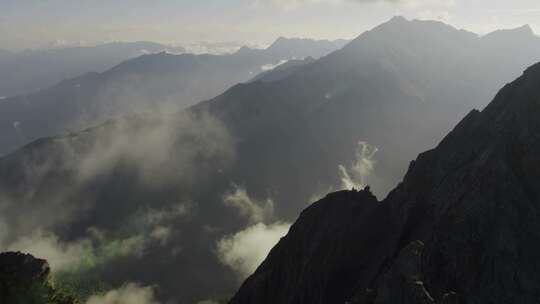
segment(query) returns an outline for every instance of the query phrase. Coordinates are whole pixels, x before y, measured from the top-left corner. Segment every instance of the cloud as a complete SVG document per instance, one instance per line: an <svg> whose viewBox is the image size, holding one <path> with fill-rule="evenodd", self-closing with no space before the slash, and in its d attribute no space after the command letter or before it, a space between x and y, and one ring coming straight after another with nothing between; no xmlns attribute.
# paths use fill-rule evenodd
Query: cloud
<svg viewBox="0 0 540 304"><path fill-rule="evenodd" d="M50 140L51 144L42 148L39 154L22 153L18 169L21 175L21 181L14 187L8 186L0 187L0 225L10 228L0 230L0 246L3 248L19 239L40 236L36 231L50 232L57 231L77 221L82 214L89 213L103 214L113 212L121 212L119 221L128 221L140 206L133 205L131 209L117 211L114 206L104 206L91 195L80 196L95 180L103 180L102 176L111 173L121 165L128 164L143 185L152 188L169 186L180 187L188 187L203 175L224 169L234 157L234 146L228 131L218 120L206 114L194 115L185 113L181 114L157 116L145 115L124 117L78 134ZM165 230L170 227L170 220L190 213L191 204L185 203L172 205L168 202L169 208L148 208L139 210L140 217L129 224L133 226L147 224L137 231L149 239L148 233L153 232L153 236L160 237L160 243L166 243L167 239ZM62 172L70 184L52 182L49 175L52 172ZM128 238L132 236L121 235L114 238ZM75 238L84 237L79 234L69 236ZM49 238L50 244L56 243ZM161 229L154 230L159 225ZM35 201L39 195L39 202Z"/></svg>
<svg viewBox="0 0 540 304"><path fill-rule="evenodd" d="M57 235L51 232L41 230L37 230L32 234L22 237L2 248L7 251L20 251L47 260L53 273L68 272L74 272L91 269L99 265L102 265L115 258L129 256L140 256L148 245L152 239L143 235L135 235L124 238L114 238L110 239L106 238L98 239L91 237L69 242L62 241Z"/></svg>
<svg viewBox="0 0 540 304"><path fill-rule="evenodd" d="M331 186L330 186L326 188L319 189L315 192L309 196L308 201L308 205L312 205L311 204L320 200L326 197L328 193L331 193L335 191L335 188Z"/></svg>
<svg viewBox="0 0 540 304"><path fill-rule="evenodd" d="M236 185L233 185L234 189L233 191L226 193L223 197L224 204L231 207L236 208L239 212L241 216L247 218L251 223L266 222L270 220L273 216L274 212L274 204L272 200L268 199L265 201L258 201L253 199L249 197L246 190Z"/></svg>
<svg viewBox="0 0 540 304"><path fill-rule="evenodd" d="M416 10L424 8L448 8L455 5L455 0L255 0L255 5L269 5L287 10L300 8L305 5L322 4L340 5L347 4L384 4L393 5L409 10Z"/></svg>
<svg viewBox="0 0 540 304"><path fill-rule="evenodd" d="M161 226L157 226L157 227L153 229L150 235L153 239L157 240L162 244L160 245L165 245L169 240L171 236L172 232L170 227Z"/></svg>
<svg viewBox="0 0 540 304"><path fill-rule="evenodd" d="M57 236L51 233L42 231L39 230L32 234L16 241L6 248L7 251L20 251L26 253L30 253L35 256L47 260L52 270L57 271L65 270L79 265L82 257L85 250L82 242L69 243L65 243L59 240Z"/></svg>
<svg viewBox="0 0 540 304"><path fill-rule="evenodd" d="M112 290L102 295L95 295L90 297L86 302L86 304L160 304L155 298L155 293L153 288L149 287L143 287L137 284L129 283L118 289Z"/></svg>
<svg viewBox="0 0 540 304"><path fill-rule="evenodd" d="M258 223L232 235L221 239L218 243L218 254L221 262L237 272L241 279L243 279L252 274L268 254L275 244L276 245L280 238L286 235L290 227L290 223L275 223L270 225L266 225L262 223Z"/></svg>
<svg viewBox="0 0 540 304"><path fill-rule="evenodd" d="M226 128L221 122L209 115L204 114L196 117L187 113L183 113L172 116L165 115L157 117L126 117L116 120L111 124L106 124L102 132L98 131L94 136L92 146L83 156L81 161L77 164L80 178L84 181L114 169L116 164L123 161L135 164L142 179L148 185L158 186L163 184L176 183L180 180L191 180L206 162L213 162L217 166L230 160L234 155L234 150L231 138Z"/></svg>
<svg viewBox="0 0 540 304"><path fill-rule="evenodd" d="M290 223L282 222L275 222L266 224L274 220L274 203L270 198L265 201L258 201L250 197L245 189L233 184L233 190L225 194L223 197L224 204L236 208L241 216L249 220L250 225L244 229L234 234L223 237L217 243L217 251L218 257L222 263L235 271L242 280L251 274L266 257L271 249L288 231L291 225Z"/></svg>
<svg viewBox="0 0 540 304"><path fill-rule="evenodd" d="M368 182L368 178L374 169L376 162L374 159L375 154L378 152L378 148L368 144L367 142L361 141L358 144L355 154L355 160L348 170L344 165L339 165L338 168L341 179L343 189L362 189L366 187Z"/></svg>
<svg viewBox="0 0 540 304"><path fill-rule="evenodd" d="M77 272L83 270L88 270L107 263L112 260L126 256L142 257L147 249L156 245L166 246L174 232L170 226L174 222L190 214L189 204L176 204L167 208L161 209L148 209L137 212L130 218L126 219L126 225L129 235L119 235L102 231L95 227L88 228L86 236L77 240L68 242L63 241L54 233L43 228L38 228L31 233L22 235L12 241L8 241L9 229L4 220L0 220L0 250L25 252L48 261L53 273L64 272Z"/></svg>
<svg viewBox="0 0 540 304"><path fill-rule="evenodd" d="M135 231L142 232L151 230L161 225L170 224L182 218L190 217L193 207L191 202L187 202L185 203L176 203L166 207L158 209L156 208L142 208L137 211L127 220L127 224L130 228L131 231Z"/></svg>
<svg viewBox="0 0 540 304"><path fill-rule="evenodd" d="M278 63L274 64L266 64L262 66L261 65L261 70L264 71L269 71L274 69L279 66L288 62L288 60L280 60Z"/></svg>
<svg viewBox="0 0 540 304"><path fill-rule="evenodd" d="M289 8L295 8L299 6L307 4L322 3L332 4L353 3L377 3L381 2L388 3L399 3L408 2L408 0L264 0L257 0L256 3L269 3L280 7ZM409 0L410 2L415 0Z"/></svg>
<svg viewBox="0 0 540 304"><path fill-rule="evenodd" d="M17 169L22 179L14 186L0 185L0 251L9 250L26 252L50 262L54 281L75 288L74 293L84 296L99 290L103 284L108 284L113 276L126 277L124 269L116 276L104 270L112 268L123 268L126 263L144 263L150 253L159 252L174 254L176 248L192 246L188 238L185 244L177 242L182 232L179 227L198 225L187 224L196 211L197 204L190 200L190 192L183 191L207 176L227 168L234 156L234 144L226 128L216 119L206 114L185 114L165 115L157 117L144 115L124 117L85 131L63 137L52 138L36 153L21 153ZM130 178L136 179L136 184L151 191L163 191L162 186L172 189L166 196L147 200L108 203L92 191L95 182L117 182L116 176L124 177L124 170L117 174L118 168L126 168ZM51 172L61 172L63 178L51 177ZM150 275L151 279L159 281L160 277ZM215 246L214 239L209 246Z"/></svg>

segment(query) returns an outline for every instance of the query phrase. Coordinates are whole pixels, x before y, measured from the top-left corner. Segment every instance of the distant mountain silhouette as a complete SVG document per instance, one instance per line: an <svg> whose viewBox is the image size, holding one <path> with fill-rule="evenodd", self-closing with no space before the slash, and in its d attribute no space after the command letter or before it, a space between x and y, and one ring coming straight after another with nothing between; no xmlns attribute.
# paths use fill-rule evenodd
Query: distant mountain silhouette
<svg viewBox="0 0 540 304"><path fill-rule="evenodd" d="M65 79L75 77L88 72L102 72L116 65L125 60L145 54L156 53L168 50L175 52L184 52L180 46L174 48L151 42L135 42L129 43L115 42L89 47L69 47L48 49L28 50L17 52L0 52L0 96L11 97L11 96L27 94L37 90L47 88Z"/></svg>
<svg viewBox="0 0 540 304"><path fill-rule="evenodd" d="M255 273L245 282L230 304L297 303L537 303L540 293L538 232L540 228L539 196L540 182L540 125L537 118L540 113L540 63L525 71L523 76L505 87L484 111L471 111L436 148L421 154L411 165L404 179L381 203L368 191L345 191L331 194L304 211L287 236L282 239Z"/></svg>
<svg viewBox="0 0 540 304"><path fill-rule="evenodd" d="M312 53L314 50L318 50L318 54L316 53L310 56L318 58L324 55L332 52L336 50L336 45L340 45L343 46L350 41L340 39L332 41L324 40L318 40L295 38L291 38L279 37L268 49L268 51L289 55L285 58L297 59L301 59L306 56L299 57L297 54L299 53L306 54Z"/></svg>
<svg viewBox="0 0 540 304"><path fill-rule="evenodd" d="M177 110L194 104L199 101L214 97L233 85L253 78L263 70L263 66L295 58L320 57L343 46L345 41L322 41L302 39L287 39L281 38L268 49L254 49L244 48L234 54L226 55L200 55L186 54L176 55L163 52L158 54L145 55L122 63L102 73L89 73L61 82L54 86L31 94L5 99L0 102L0 155L13 150L31 141L41 137L64 134L98 124L109 118L133 112L161 110ZM84 55L70 49L52 51L50 56L39 59L55 67L43 66L36 70L46 72L45 80L50 81L56 79L52 76L57 68L62 73L67 73L67 69L56 64L57 60L49 57L65 53L61 58L77 58ZM139 49L146 47L150 52L160 50L160 46L141 44L131 45L107 45L100 48L121 49L124 57L128 47ZM8 60L8 64L13 64L13 68L2 68L0 58L0 71L7 71L5 77L15 81L18 75L10 70L25 71L24 66L15 60ZM88 52L106 52L99 49L82 49ZM104 65L95 63L93 68L98 69ZM14 123L20 126L17 130L13 128ZM36 69L37 64L33 64L31 71Z"/></svg>
<svg viewBox="0 0 540 304"><path fill-rule="evenodd" d="M516 77L529 65L540 60L540 38L532 34L524 35L522 29L507 31L508 38L495 41L488 36L482 37L434 21L408 21L403 18L394 19L363 34L342 49L310 64L301 67L289 77L270 83L259 82L237 85L218 97L196 107L208 111L226 122L243 142L239 152L247 168L257 168L259 178L251 186L249 175L240 172L238 180L247 180L248 188L266 191L258 186L263 175L268 178L263 187L277 187L286 197L304 187L299 181L309 180L312 185L339 184L336 168L337 164L347 164L354 159L355 147L360 140L379 148L376 167L368 180L377 196L384 196L405 173L407 162L419 152L437 143L456 122L472 108L482 108L499 88ZM290 167L302 168L293 179L283 180L280 175ZM291 206L304 198L298 197L285 205ZM520 39L520 44L505 42ZM336 175L327 175L334 170ZM261 162L267 165L261 169Z"/></svg>
<svg viewBox="0 0 540 304"><path fill-rule="evenodd" d="M313 198L330 191L368 184L377 196L383 197L401 180L409 162L417 153L438 143L458 120L475 107L483 107L503 84L517 77L526 67L540 59L540 37L523 35L522 30L507 31L509 41L518 35L522 43L518 45L456 29L442 23L396 18L363 34L341 49L312 62L291 67L295 70L283 75L279 66L263 77L277 76L271 81L254 81L233 86L222 94L179 113L165 115L154 113L125 116L83 131L40 139L0 159L0 196L4 220L11 229L8 240L13 241L38 229L54 232L62 242L92 241L95 247L108 240L114 245L140 241L137 254L113 256L83 273L89 277L99 277L113 286L128 280L159 286L162 297L192 303L212 297L223 298L236 288L235 273L218 258L216 243L249 227L264 229L275 223L292 222ZM50 103L27 101L29 105L44 105L32 114L32 119L13 122L15 114L6 115L4 127L19 136L32 121L35 134L51 124L57 122L56 131L66 127L65 120L78 112L69 108L88 104L75 102L78 89L93 95L103 82L144 71L146 76L131 86L144 102L155 102L148 96L171 96L165 88L182 88L179 71L199 70L198 66L214 60L238 68L234 61L274 65L282 60L282 55L259 61L265 51L244 49L229 57L158 54L128 61L103 74L85 75L85 86L78 79L62 82L57 90L48 91ZM147 85L153 77L171 80ZM218 69L202 69L210 74ZM140 218L148 212L154 216ZM47 113L53 108L60 112ZM230 71L227 79L234 78Z"/></svg>

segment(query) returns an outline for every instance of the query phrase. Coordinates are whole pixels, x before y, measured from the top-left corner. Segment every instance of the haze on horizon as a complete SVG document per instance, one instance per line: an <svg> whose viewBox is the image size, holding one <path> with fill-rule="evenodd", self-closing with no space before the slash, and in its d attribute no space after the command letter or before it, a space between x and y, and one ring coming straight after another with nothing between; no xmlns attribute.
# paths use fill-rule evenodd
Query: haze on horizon
<svg viewBox="0 0 540 304"><path fill-rule="evenodd" d="M63 46L92 45L114 41L151 41L174 45L184 45L203 41L214 42L234 42L252 45L267 45L279 36L324 39L353 38L362 32L396 15L402 15L409 18L441 20L457 27L481 33L485 33L502 28L511 28L529 24L536 31L540 30L540 1L534 0L319 0L161 0L157 6L155 2L140 0L91 0L0 0L0 49L14 50Z"/></svg>

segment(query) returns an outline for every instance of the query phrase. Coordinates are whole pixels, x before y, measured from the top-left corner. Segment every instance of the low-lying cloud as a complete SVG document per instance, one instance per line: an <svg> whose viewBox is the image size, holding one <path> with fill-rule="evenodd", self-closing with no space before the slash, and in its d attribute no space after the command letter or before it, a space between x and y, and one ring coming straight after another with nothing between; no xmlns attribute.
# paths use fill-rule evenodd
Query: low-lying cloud
<svg viewBox="0 0 540 304"><path fill-rule="evenodd" d="M134 283L130 283L125 285L120 288L109 291L104 294L91 296L86 302L85 304L158 304L160 303L156 300L154 288L150 287L143 287Z"/></svg>
<svg viewBox="0 0 540 304"><path fill-rule="evenodd" d="M4 250L11 251L18 251L31 254L37 257L42 258L47 260L53 273L78 271L83 270L88 270L105 263L116 258L128 256L141 256L146 247L151 243L153 236L139 235L134 235L123 238L99 238L92 236L75 241L67 242L63 241L54 233L39 230L30 235L23 237L8 245ZM161 241L161 236L156 236L156 240Z"/></svg>
<svg viewBox="0 0 540 304"><path fill-rule="evenodd" d="M273 202L270 198L263 202L258 201L250 197L247 193L246 189L233 185L233 190L225 194L223 198L224 204L237 209L240 216L248 219L250 224L246 228L231 235L226 236L220 239L217 243L217 254L221 262L229 267L237 273L240 279L244 279L255 271L255 270L266 257L272 248L276 245L280 238L287 234L291 224L274 220L274 215Z"/></svg>
<svg viewBox="0 0 540 304"><path fill-rule="evenodd" d="M143 256L146 250L153 246L165 246L174 232L171 225L190 214L189 204L176 204L164 209L147 209L137 212L129 218L125 219L125 225L130 234L126 235L117 235L100 230L94 227L87 229L86 236L77 240L67 242L62 240L55 234L42 228L37 229L31 233L20 237L9 243L0 237L0 250L25 252L48 261L53 273L88 270L117 258L130 256L139 257ZM7 228L1 232L7 234L9 230L4 221L0 221L0 228Z"/></svg>
<svg viewBox="0 0 540 304"><path fill-rule="evenodd" d="M374 158L375 154L378 152L378 148L360 140L356 149L355 155L355 159L349 168L343 165L339 165L338 168L343 189L356 189L360 190L365 188L368 184L368 178L373 172L376 162Z"/></svg>
<svg viewBox="0 0 540 304"><path fill-rule="evenodd" d="M280 238L286 235L290 227L290 223L276 223L268 225L262 223L258 223L232 235L221 239L218 243L218 253L221 261L232 269L243 279L252 274L261 263L265 259L272 248L276 245Z"/></svg>
<svg viewBox="0 0 540 304"><path fill-rule="evenodd" d="M126 172L135 177L142 187L154 188L171 187L188 187L197 182L199 177L207 176L226 168L235 157L235 147L227 128L218 120L207 114L193 115L185 113L166 116L136 116L124 117L78 134L49 140L47 145L43 145L38 149L38 153L19 153L16 170L20 173L19 182L15 185L0 185L0 222L9 227L9 232L0 231L0 238L11 241L22 236L28 235L39 229L47 231L66 226L76 221L81 215L100 208L97 213L115 211L115 206L101 206L93 195L81 195L91 183L113 178L118 168L130 168ZM134 206L128 213L139 207ZM62 178L58 179L58 174L62 174Z"/></svg>
<svg viewBox="0 0 540 304"><path fill-rule="evenodd" d="M249 197L246 190L236 185L233 185L233 191L226 193L223 197L223 201L225 205L236 208L241 216L247 218L250 223L266 222L272 219L274 212L274 204L271 199L267 199L264 201L259 201Z"/></svg>
<svg viewBox="0 0 540 304"><path fill-rule="evenodd" d="M11 244L5 249L8 251L20 251L26 253L30 253L37 257L42 258L47 260L52 270L55 271L65 270L79 265L84 252L85 251L83 242L65 243L60 240L57 236L49 232L37 231L30 235L23 237Z"/></svg>
<svg viewBox="0 0 540 304"><path fill-rule="evenodd" d="M274 69L279 66L288 62L288 60L281 60L277 63L273 64L272 63L266 64L262 66L261 65L261 70L264 71L269 71Z"/></svg>
<svg viewBox="0 0 540 304"><path fill-rule="evenodd" d="M113 169L119 161L128 161L136 165L143 180L150 185L161 185L170 182L177 182L184 177L191 178L200 170L200 166L206 161L216 160L226 162L234 156L234 150L230 136L225 126L216 119L209 115L202 115L195 117L187 113L177 115L153 117L141 122L138 117L118 119L96 138L91 149L86 152L79 166L79 171L81 179L85 180Z"/></svg>
<svg viewBox="0 0 540 304"><path fill-rule="evenodd" d="M198 211L198 204L194 200L198 190L191 190L194 185L203 185L207 178L227 169L235 158L235 145L227 129L219 120L208 114L179 113L172 115L154 115L150 113L123 117L88 130L66 136L44 140L42 145L35 145L25 153L18 153L14 167L18 175L18 184L0 183L0 250L21 251L49 261L55 282L74 287L74 293L83 298L101 288L99 284L109 284L113 275L107 272L111 267L123 268L126 264L142 262L151 253L176 254L177 248L188 247L193 241L186 237L185 243L176 243L185 232L180 227L193 227L190 222ZM139 197L115 193L116 198L104 197L109 189L100 188L104 182L128 193L130 186L137 185L135 191L146 193L167 193L161 196ZM273 203L262 201L260 210L248 211L257 221L273 213ZM241 202L242 191L231 191L231 201L240 198L240 208L247 207ZM89 280L93 287L80 287L79 281ZM111 299L110 295L100 300Z"/></svg>

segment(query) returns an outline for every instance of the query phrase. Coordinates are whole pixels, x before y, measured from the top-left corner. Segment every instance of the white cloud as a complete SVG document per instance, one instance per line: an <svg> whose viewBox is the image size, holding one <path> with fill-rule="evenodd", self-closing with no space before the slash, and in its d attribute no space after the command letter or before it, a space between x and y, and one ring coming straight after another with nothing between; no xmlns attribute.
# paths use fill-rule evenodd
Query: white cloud
<svg viewBox="0 0 540 304"><path fill-rule="evenodd" d="M126 225L129 226L130 235L111 235L94 227L88 229L85 237L74 241L68 242L63 241L55 234L42 228L38 228L31 232L20 236L12 241L8 241L10 232L4 220L0 219L0 251L19 251L32 254L36 257L47 260L53 272L66 272L77 271L82 268L88 269L108 262L114 259L127 256L142 257L148 248L158 245L165 246L169 241L173 232L169 224L189 214L184 204L179 204L166 209L160 210L151 209L144 212L140 212L127 221Z"/></svg>
<svg viewBox="0 0 540 304"><path fill-rule="evenodd" d="M129 283L118 289L112 290L102 295L96 295L92 296L87 300L86 304L160 304L155 298L155 294L153 288L149 287L143 287L137 284Z"/></svg>
<svg viewBox="0 0 540 304"><path fill-rule="evenodd" d="M236 185L233 184L234 190L225 194L223 198L224 204L238 209L241 216L245 217L252 223L265 222L269 220L273 217L274 209L274 204L272 200L268 199L265 201L258 201L253 199L249 197L246 190Z"/></svg>
<svg viewBox="0 0 540 304"><path fill-rule="evenodd" d="M159 241L163 240L163 234L159 235L134 235L123 238L106 238L103 233L96 229L89 231L89 237L70 242L63 241L55 234L51 232L41 230L37 230L30 234L22 237L7 245L0 247L0 249L8 251L18 251L31 254L36 257L47 260L53 273L60 272L67 272L76 271L81 268L91 268L119 257L134 256L141 256L148 245L153 241Z"/></svg>
<svg viewBox="0 0 540 304"><path fill-rule="evenodd" d="M226 205L237 208L241 216L249 219L250 225L244 229L232 235L226 236L217 242L217 254L222 263L228 266L238 274L240 279L243 279L250 275L266 257L271 249L288 231L291 224L283 222L275 222L271 224L265 224L272 221L274 217L274 203L270 198L265 201L259 201L252 199L244 188L233 185L234 189L224 195L223 200Z"/></svg>
<svg viewBox="0 0 540 304"><path fill-rule="evenodd" d="M160 242L162 244L160 245L165 245L169 240L172 233L171 228L169 227L161 226L157 226L152 230L151 234L150 234L152 238Z"/></svg>
<svg viewBox="0 0 540 304"><path fill-rule="evenodd" d="M78 198L76 205L71 199L75 195L92 180L127 162L135 168L143 183L152 187L156 187L194 183L202 173L216 171L226 167L234 156L234 145L225 127L216 119L204 114L194 117L188 113L159 117L142 115L134 117L126 117L104 124L89 131L85 131L60 139L56 139L57 145L49 152L52 156L44 162L38 162L29 156L21 161L22 173L26 178L25 183L21 184L21 190L24 194L14 198L8 193L0 193L0 226L6 226L10 229L0 229L0 249L5 249L12 243L24 244L16 240L45 236L50 248L54 248L55 240L45 233L75 222L80 215L93 208L95 204L92 196ZM165 209L148 208L138 213L140 217L130 222L137 230L133 235L116 235L109 233L114 239L126 239L142 236L144 240L155 240L154 236L159 238L159 242L164 244L168 238L163 228L172 227L170 222L180 217L189 215L191 203L180 203ZM78 178L68 187L56 187L47 191L47 195L40 199L40 204L34 204L36 192L40 191L49 173L54 167L63 172L71 172ZM156 226L162 226L162 229L155 230ZM25 242L25 248L31 242Z"/></svg>
<svg viewBox="0 0 540 304"><path fill-rule="evenodd" d="M226 237L218 242L218 253L221 261L239 274L242 279L253 273L260 264L266 257L275 244L276 245L280 238L286 235L290 227L290 223L277 223L269 225L260 223L249 227L231 236Z"/></svg>
<svg viewBox="0 0 540 304"><path fill-rule="evenodd" d="M289 61L287 60L282 60L275 64L266 64L262 66L261 65L261 70L264 71L268 71L272 70L281 65Z"/></svg>
<svg viewBox="0 0 540 304"><path fill-rule="evenodd" d="M209 115L202 115L196 118L187 113L172 116L150 117L126 117L115 120L113 124L105 124L106 128L95 133L94 143L91 148L76 165L82 182L86 180L113 169L117 163L127 160L136 165L141 178L150 186L158 186L170 183L178 183L180 178L192 180L200 168L198 160L209 160L218 159L224 164L234 156L234 149L230 135L222 123ZM80 141L87 140L83 135Z"/></svg>
<svg viewBox="0 0 540 304"><path fill-rule="evenodd" d="M339 165L338 168L341 179L343 189L364 189L367 185L367 179L374 169L376 162L374 158L375 154L378 152L378 148L371 145L361 140L358 144L355 155L355 160L348 170L344 165Z"/></svg>
<svg viewBox="0 0 540 304"><path fill-rule="evenodd" d="M323 4L336 6L345 5L376 5L381 8L385 8L389 12L394 11L394 15L403 15L414 18L427 19L434 19L447 21L450 14L448 10L456 6L456 0L256 0L256 5L265 5L284 10L297 10L305 7Z"/></svg>
<svg viewBox="0 0 540 304"><path fill-rule="evenodd" d="M10 245L6 250L11 251L20 251L25 253L29 253L37 257L47 260L52 270L55 271L65 270L74 267L78 266L85 250L82 242L68 243L61 242L56 235L39 230L28 236L23 237Z"/></svg>

